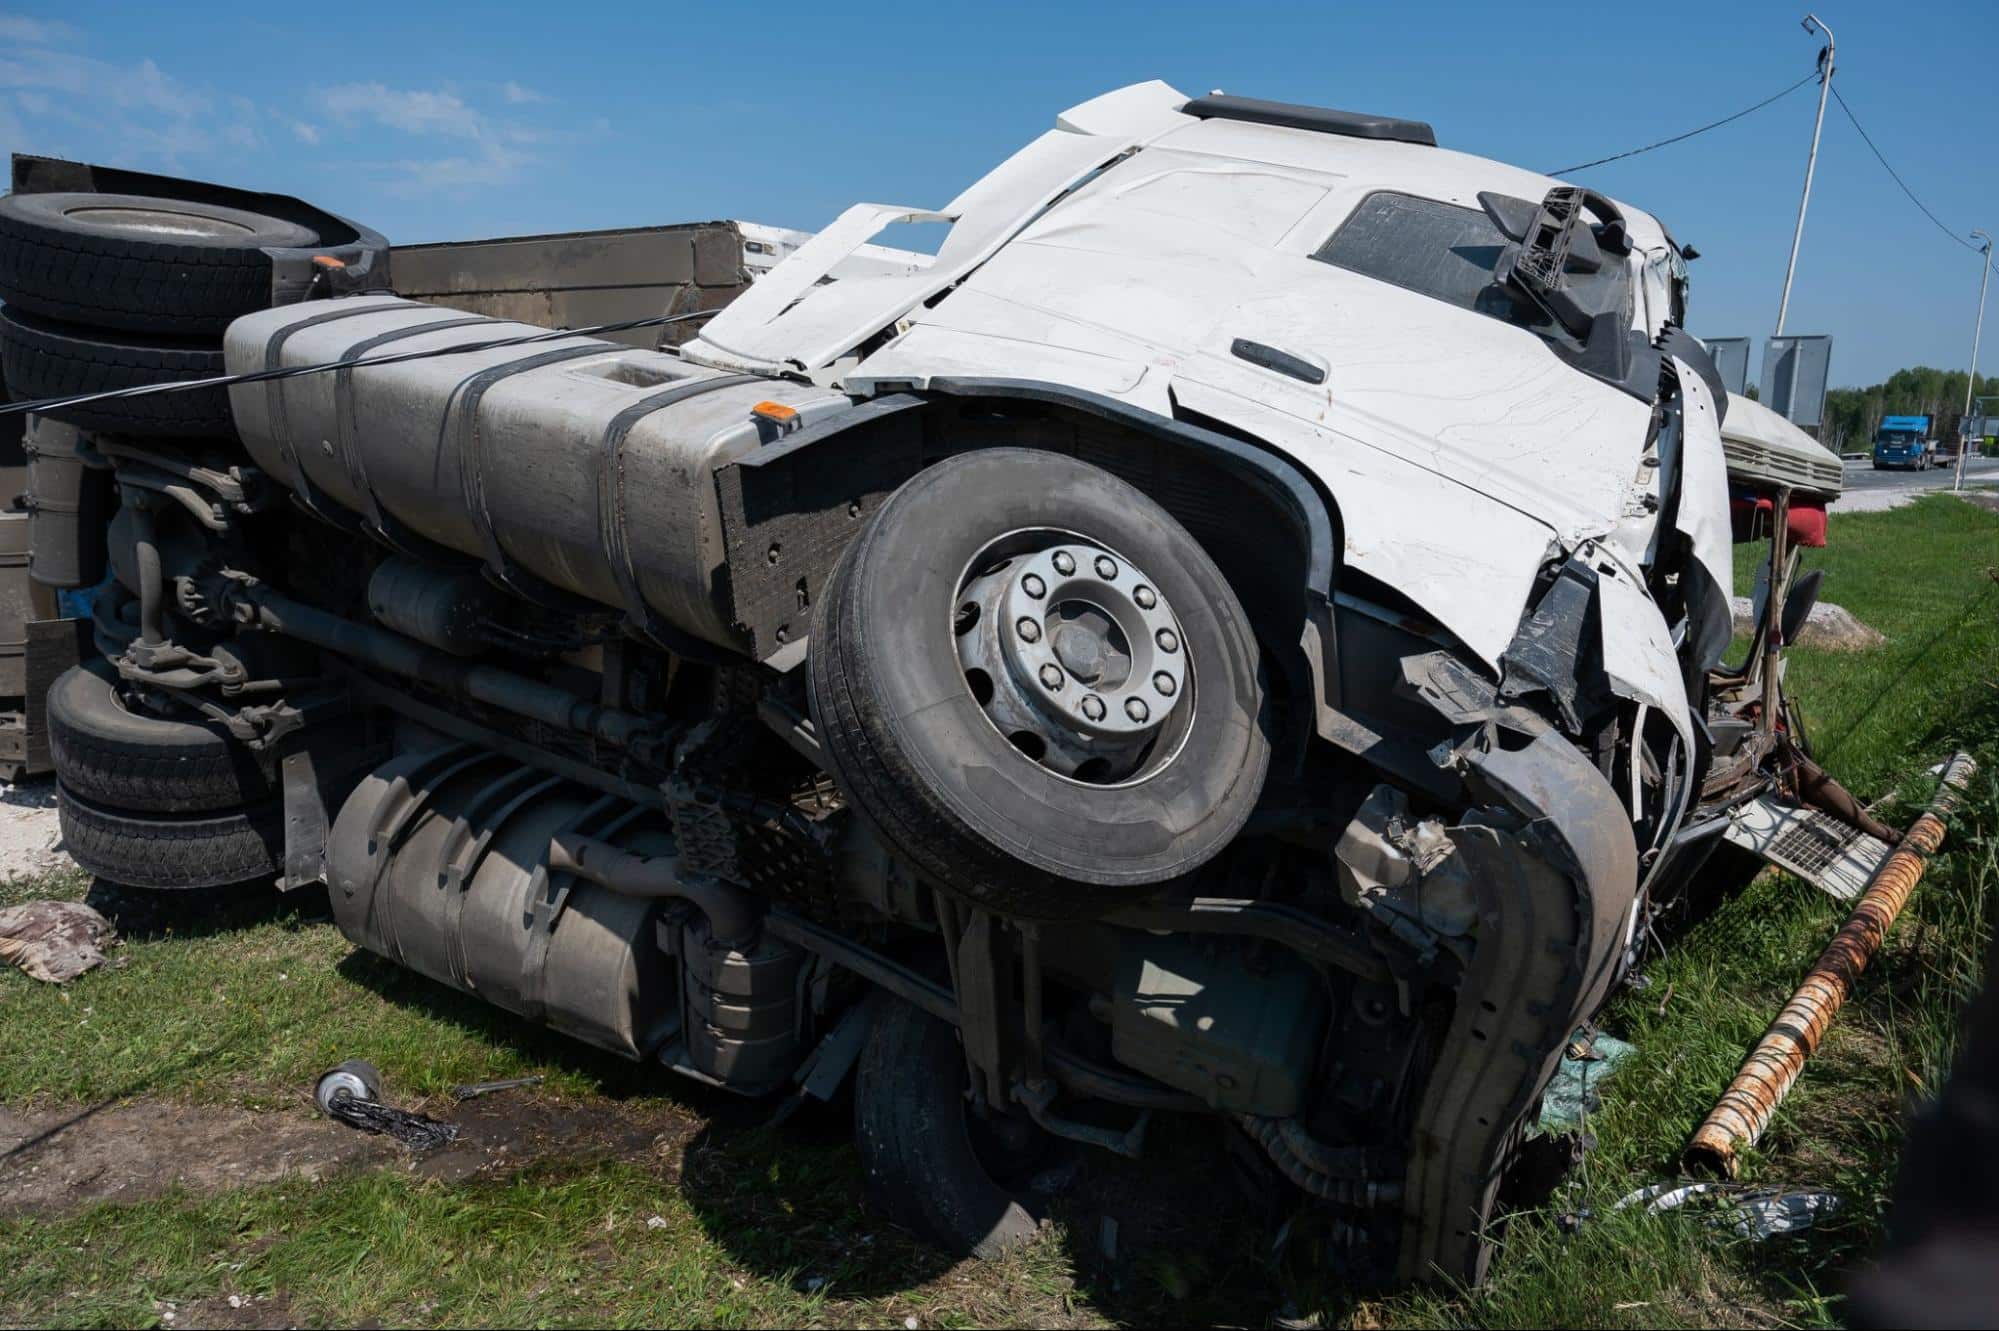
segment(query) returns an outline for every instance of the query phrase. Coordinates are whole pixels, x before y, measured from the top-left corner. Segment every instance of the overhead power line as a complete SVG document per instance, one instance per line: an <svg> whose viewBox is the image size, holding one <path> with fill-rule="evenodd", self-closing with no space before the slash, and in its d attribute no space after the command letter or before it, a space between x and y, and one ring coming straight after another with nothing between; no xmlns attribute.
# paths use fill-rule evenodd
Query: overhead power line
<svg viewBox="0 0 1999 1331"><path fill-rule="evenodd" d="M1733 122L1764 108L1783 98L1818 77L1818 71L1814 69L1786 88L1738 112L1677 135L1627 151L1591 161L1546 172L1547 176L1560 176L1642 154L1683 141Z"/></svg>
<svg viewBox="0 0 1999 1331"><path fill-rule="evenodd" d="M192 380L148 384L72 396L0 404L0 416L31 412L47 412L102 402L287 379L336 371L377 366L547 342L557 340L671 325L711 316L719 310L706 310L496 339L451 346L260 371L214 376Z"/></svg>
<svg viewBox="0 0 1999 1331"><path fill-rule="evenodd" d="M1844 113L1876 158L1902 191L1931 222L1953 242L1969 250L1977 251L1980 247L1951 229L1915 194L1881 152L1837 89L1832 94Z"/></svg>

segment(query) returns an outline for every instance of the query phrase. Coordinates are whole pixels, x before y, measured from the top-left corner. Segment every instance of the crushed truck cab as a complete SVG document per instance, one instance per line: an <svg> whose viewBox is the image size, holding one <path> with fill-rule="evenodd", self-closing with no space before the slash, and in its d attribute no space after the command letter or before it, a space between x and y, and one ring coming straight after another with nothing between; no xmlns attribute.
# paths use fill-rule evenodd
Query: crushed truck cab
<svg viewBox="0 0 1999 1331"><path fill-rule="evenodd" d="M941 207L859 204L811 237L732 224L486 245L461 277L449 246L411 258L430 300L391 295L385 278L274 296L207 326L230 373L225 430L166 440L133 421L62 437L61 411L36 420L54 482L92 476L114 516L47 532L49 567L112 568L52 726L70 845L100 874L165 890L219 873L147 848L227 845L229 873L324 889L356 945L580 1040L746 1095L854 1089L857 1139L873 1196L892 1216L953 1251L991 1255L1034 1231L1033 1161L1058 1138L1140 1157L1154 1114L1218 1119L1265 1191L1321 1218L1357 1280L1481 1279L1501 1185L1567 1041L1639 967L1739 803L1765 790L1790 734L1771 655L1728 667L1731 500L1725 393L1685 322L1686 254L1653 216L1593 191L1441 147L1421 122L1176 90L1153 81L1094 98ZM587 261L674 324L614 340L515 321L539 286L498 272ZM171 798L104 761L113 751L182 756L205 780ZM877 245L895 222L948 223L934 256ZM682 246L688 276L623 271ZM34 281L0 260L0 298Z"/></svg>

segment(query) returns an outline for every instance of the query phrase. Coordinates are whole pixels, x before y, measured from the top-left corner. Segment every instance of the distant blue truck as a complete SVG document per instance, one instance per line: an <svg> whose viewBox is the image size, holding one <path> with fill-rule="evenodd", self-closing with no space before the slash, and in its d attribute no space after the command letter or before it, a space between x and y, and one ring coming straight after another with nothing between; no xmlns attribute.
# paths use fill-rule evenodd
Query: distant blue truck
<svg viewBox="0 0 1999 1331"><path fill-rule="evenodd" d="M1935 464L1937 455L1936 442L1932 435L1932 417L1925 415L1887 416L1882 419L1873 447L1873 465L1876 469L1893 468L1925 471Z"/></svg>

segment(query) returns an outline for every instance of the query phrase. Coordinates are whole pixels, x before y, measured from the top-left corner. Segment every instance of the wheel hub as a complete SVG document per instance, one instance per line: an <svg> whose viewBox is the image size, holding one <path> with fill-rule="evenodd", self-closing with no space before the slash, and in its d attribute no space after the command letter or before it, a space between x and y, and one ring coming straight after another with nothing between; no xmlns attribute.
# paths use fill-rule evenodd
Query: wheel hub
<svg viewBox="0 0 1999 1331"><path fill-rule="evenodd" d="M956 621L960 662L987 717L1025 754L1062 774L1093 782L1116 782L1130 776L1183 705L1190 676L1177 617L1144 570L1087 541L1050 533L1050 545L983 568L968 579L958 600Z"/></svg>

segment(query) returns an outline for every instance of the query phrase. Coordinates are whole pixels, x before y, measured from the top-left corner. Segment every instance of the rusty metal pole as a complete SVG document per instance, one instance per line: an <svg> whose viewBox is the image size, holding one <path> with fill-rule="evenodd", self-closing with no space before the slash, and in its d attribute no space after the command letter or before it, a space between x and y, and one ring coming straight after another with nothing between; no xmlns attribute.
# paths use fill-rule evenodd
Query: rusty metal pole
<svg viewBox="0 0 1999 1331"><path fill-rule="evenodd" d="M1739 1072L1687 1146L1682 1159L1689 1173L1733 1177L1740 1148L1755 1145L1810 1055L1816 1050L1857 980L1890 929L1944 837L1945 823L1977 765L1961 752L1950 760L1935 798L1882 863L1851 914L1741 1066Z"/></svg>

